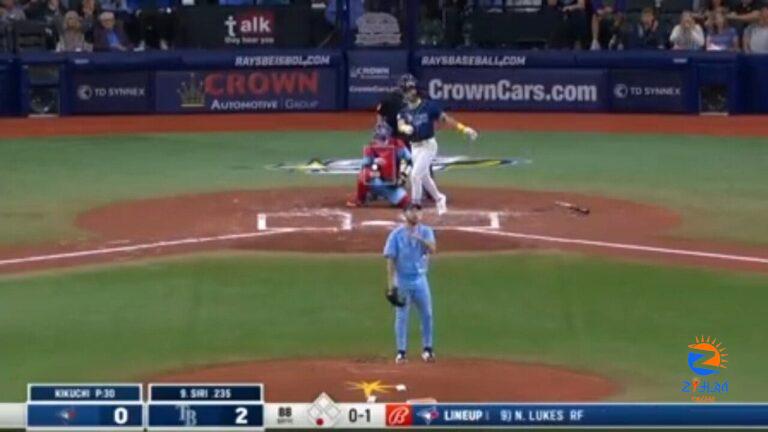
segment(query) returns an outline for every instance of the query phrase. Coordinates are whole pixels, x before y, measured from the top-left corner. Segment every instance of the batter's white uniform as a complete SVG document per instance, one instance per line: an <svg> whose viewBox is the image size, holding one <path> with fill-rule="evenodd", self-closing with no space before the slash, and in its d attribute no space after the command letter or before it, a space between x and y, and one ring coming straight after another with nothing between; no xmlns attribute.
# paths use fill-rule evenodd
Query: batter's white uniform
<svg viewBox="0 0 768 432"><path fill-rule="evenodd" d="M410 138L413 166L410 177L411 183L411 201L417 204L421 204L424 188L428 191L430 195L436 199L437 212L441 214L447 211L446 198L439 190L434 180L430 175L430 165L438 153L438 144L434 136L435 132L434 124L442 117L443 111L435 102L428 100L420 100L416 105L409 104L402 109L398 117L408 128L412 128Z"/></svg>

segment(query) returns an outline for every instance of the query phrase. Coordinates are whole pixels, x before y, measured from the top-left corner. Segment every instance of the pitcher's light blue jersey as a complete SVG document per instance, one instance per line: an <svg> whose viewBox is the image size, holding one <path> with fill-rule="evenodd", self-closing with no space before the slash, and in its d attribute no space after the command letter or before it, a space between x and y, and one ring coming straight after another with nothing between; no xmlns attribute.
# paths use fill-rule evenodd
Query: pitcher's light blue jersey
<svg viewBox="0 0 768 432"><path fill-rule="evenodd" d="M384 256L395 261L396 275L399 283L404 285L411 284L421 281L427 275L429 260L429 251L421 242L413 238L409 231L409 227L405 225L401 225L390 233L384 248ZM430 242L434 242L435 238L433 229L423 224L420 224L415 227L416 234L423 239Z"/></svg>

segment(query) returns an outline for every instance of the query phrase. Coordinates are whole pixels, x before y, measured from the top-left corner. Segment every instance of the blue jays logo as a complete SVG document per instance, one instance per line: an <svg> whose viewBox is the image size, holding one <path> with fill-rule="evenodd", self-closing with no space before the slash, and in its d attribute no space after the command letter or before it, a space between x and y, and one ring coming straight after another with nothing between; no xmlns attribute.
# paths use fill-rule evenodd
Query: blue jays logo
<svg viewBox="0 0 768 432"><path fill-rule="evenodd" d="M429 408L420 410L416 415L424 420L424 421L428 426L433 421L439 418L440 414L437 408L433 406Z"/></svg>
<svg viewBox="0 0 768 432"><path fill-rule="evenodd" d="M58 417L61 419L63 424L67 425L74 421L77 416L77 413L74 408L66 408L64 409L63 409L57 413Z"/></svg>

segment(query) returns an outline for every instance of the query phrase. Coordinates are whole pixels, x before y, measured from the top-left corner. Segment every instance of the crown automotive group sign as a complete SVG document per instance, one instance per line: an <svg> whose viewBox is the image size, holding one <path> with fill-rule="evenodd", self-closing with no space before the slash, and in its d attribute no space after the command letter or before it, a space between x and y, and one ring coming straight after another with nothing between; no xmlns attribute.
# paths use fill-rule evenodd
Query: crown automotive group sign
<svg viewBox="0 0 768 432"><path fill-rule="evenodd" d="M161 112L226 112L249 111L307 111L335 109L337 104L337 79L335 71L329 68L299 68L295 69L274 69L162 72L156 74L156 109Z"/></svg>

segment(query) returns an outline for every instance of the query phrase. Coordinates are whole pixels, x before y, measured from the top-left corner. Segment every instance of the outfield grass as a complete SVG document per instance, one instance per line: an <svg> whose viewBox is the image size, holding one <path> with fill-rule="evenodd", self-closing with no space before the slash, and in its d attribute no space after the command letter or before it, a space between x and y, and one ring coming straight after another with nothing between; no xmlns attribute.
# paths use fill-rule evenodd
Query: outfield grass
<svg viewBox="0 0 768 432"><path fill-rule="evenodd" d="M22 400L27 381L129 381L160 370L188 365L243 359L303 356L392 355L392 311L383 298L383 261L375 256L220 253L0 278L0 337L4 347L0 362L0 401ZM440 356L477 356L548 362L604 374L625 384L627 391L617 399L685 401L678 385L690 376L686 363L687 347L696 335L713 335L723 340L731 355L729 368L722 375L732 383L728 401L764 401L768 375L764 373L766 323L754 305L764 304L768 296L766 276L613 262L571 254L505 254L497 255L441 255L435 259L432 274L436 321L436 341ZM416 320L412 320L412 345L417 346Z"/></svg>
<svg viewBox="0 0 768 432"><path fill-rule="evenodd" d="M300 175L264 170L264 165L282 161L302 161L312 157L356 157L368 136L366 132L259 133L121 135L105 137L67 137L0 141L0 243L25 243L76 238L87 235L75 229L71 223L77 214L89 208L117 200L225 189L307 185L311 179ZM686 224L677 232L681 235L768 244L768 225L763 220L768 211L768 147L763 139L729 139L708 137L569 133L486 133L473 148L452 132L443 132L440 137L442 154L468 154L476 156L524 156L533 158L534 164L522 168L456 171L439 175L440 184L461 184L591 192L658 203L682 213ZM311 178L315 185L351 183L352 178Z"/></svg>

